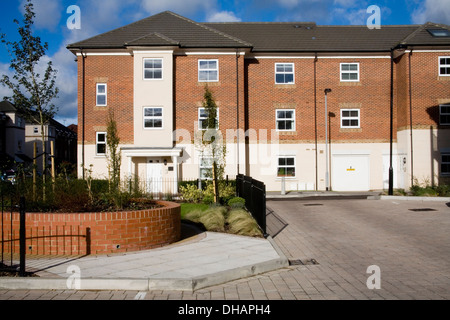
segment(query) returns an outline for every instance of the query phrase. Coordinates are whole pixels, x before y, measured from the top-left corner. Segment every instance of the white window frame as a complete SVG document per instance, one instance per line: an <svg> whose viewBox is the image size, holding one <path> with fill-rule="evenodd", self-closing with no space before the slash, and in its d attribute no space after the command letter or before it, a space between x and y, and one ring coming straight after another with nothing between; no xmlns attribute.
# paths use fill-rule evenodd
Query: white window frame
<svg viewBox="0 0 450 320"><path fill-rule="evenodd" d="M341 128L344 129L351 129L360 128L361 126L361 114L360 109L341 109ZM344 126L343 122L345 121L343 120L348 120L353 121L351 120L356 120L358 121L358 125L356 126L351 125L351 124L348 126ZM352 116L344 117L343 113L348 111L349 112L357 111L358 112L358 116Z"/></svg>
<svg viewBox="0 0 450 320"><path fill-rule="evenodd" d="M293 63L275 63L275 84L295 84L295 64ZM280 74L284 75L291 74L292 74L293 79L292 82L278 82L277 79L277 75L279 75ZM278 70L278 66L285 66L288 65L292 66L292 72L285 72L287 71L279 72Z"/></svg>
<svg viewBox="0 0 450 320"><path fill-rule="evenodd" d="M164 129L164 108L159 106L155 107L145 106L147 107L143 107L143 126L144 130L160 130ZM145 121L147 120L161 120L161 127L146 127L145 125ZM146 113L146 109L161 109L161 116L146 116L145 113Z"/></svg>
<svg viewBox="0 0 450 320"><path fill-rule="evenodd" d="M292 132L296 131L296 116L295 109L276 109L276 131L279 132ZM283 121L288 122L286 121L291 121L293 122L292 129L279 129L278 123L280 122L278 121ZM281 111L292 111L293 113L293 117L292 119L286 118L280 118L279 119L278 114Z"/></svg>
<svg viewBox="0 0 450 320"><path fill-rule="evenodd" d="M443 122L442 120L442 116L444 115L449 117L450 120L450 111L448 112L442 112L442 108L445 107L450 109L450 104L443 104L439 106L439 124L442 125L450 125L450 121L448 122Z"/></svg>
<svg viewBox="0 0 450 320"><path fill-rule="evenodd" d="M212 180L213 159L213 158L209 156L200 156L199 163L199 179L204 180ZM211 174L211 176L209 177L205 177L203 174L202 176L202 171L206 171L204 170L210 170ZM211 162L206 164L205 166L205 162L209 162L207 161Z"/></svg>
<svg viewBox="0 0 450 320"><path fill-rule="evenodd" d="M209 128L202 128L202 120L206 120L208 118L206 117L201 117L202 110L206 110L207 109L203 107L199 107L201 108L198 108L198 129L202 131L205 131ZM219 108L217 108L217 118L216 129L219 129L220 117Z"/></svg>
<svg viewBox="0 0 450 320"><path fill-rule="evenodd" d="M280 179L284 177L288 179L295 179L297 174L296 163L296 157L294 156L287 156L289 155L283 156L285 155L281 156L281 155L277 157L277 167L276 176L279 180ZM289 168L294 169L294 175L292 176L283 175L285 176L279 175L280 168L290 169ZM292 159L294 160L294 164L292 165L280 165L280 159Z"/></svg>
<svg viewBox="0 0 450 320"><path fill-rule="evenodd" d="M164 67L162 58L144 58L143 61L143 79L146 81L159 81L163 80L163 69ZM145 64L147 60L157 60L161 61L161 68L147 68L146 69ZM146 70L152 70L154 75L154 71L160 69L161 71L161 77L159 78L146 78L145 73L146 75Z"/></svg>
<svg viewBox="0 0 450 320"><path fill-rule="evenodd" d="M198 82L219 82L219 60L217 59L199 59L198 62ZM209 76L209 72L215 72L213 71L217 72L217 79L215 79L211 80L208 75L207 80L202 80L200 76L201 73L203 72L207 72ZM216 68L214 69L201 69L201 62L210 62L212 61L216 62Z"/></svg>
<svg viewBox="0 0 450 320"><path fill-rule="evenodd" d="M100 106L103 107L107 106L107 96L108 92L107 85L106 83L97 83L96 86L96 106ZM99 104L98 101L99 96L104 96L105 98L105 103L103 104ZM105 91L104 93L100 93L99 90L99 86L103 86L105 87Z"/></svg>
<svg viewBox="0 0 450 320"><path fill-rule="evenodd" d="M352 62L354 63L340 63L340 81L343 82L359 82L360 80L360 63ZM357 66L357 70L356 71L352 70L345 71L342 69L344 65L355 65ZM343 79L343 74L357 74L357 79Z"/></svg>
<svg viewBox="0 0 450 320"><path fill-rule="evenodd" d="M106 156L107 140L107 133L105 132L96 132L96 141L95 150L96 156ZM99 153L98 150L98 146L100 145L104 145L105 147L105 153ZM105 137L105 141L99 141L99 135L102 135L102 133Z"/></svg>
<svg viewBox="0 0 450 320"><path fill-rule="evenodd" d="M450 76L450 56L440 56L438 62L439 60L439 76L443 76L445 77ZM442 74L441 71L442 68L446 68L449 73L447 74ZM448 59L447 63L441 64L441 59Z"/></svg>

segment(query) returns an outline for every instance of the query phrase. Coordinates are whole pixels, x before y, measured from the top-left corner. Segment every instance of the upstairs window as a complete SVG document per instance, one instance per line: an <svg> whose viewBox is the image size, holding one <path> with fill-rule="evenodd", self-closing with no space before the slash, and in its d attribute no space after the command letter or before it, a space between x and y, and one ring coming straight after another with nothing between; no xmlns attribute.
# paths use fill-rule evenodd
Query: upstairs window
<svg viewBox="0 0 450 320"><path fill-rule="evenodd" d="M295 83L294 76L294 64L292 63L276 63L275 66L275 80L276 84L293 84Z"/></svg>
<svg viewBox="0 0 450 320"><path fill-rule="evenodd" d="M277 131L295 131L295 110L276 110L276 127Z"/></svg>
<svg viewBox="0 0 450 320"><path fill-rule="evenodd" d="M341 112L341 128L360 128L360 110L358 109L342 109Z"/></svg>
<svg viewBox="0 0 450 320"><path fill-rule="evenodd" d="M198 65L198 81L201 82L218 82L219 78L218 60L199 60Z"/></svg>
<svg viewBox="0 0 450 320"><path fill-rule="evenodd" d="M358 82L359 80L359 63L341 63L340 66L341 81L344 82Z"/></svg>
<svg viewBox="0 0 450 320"><path fill-rule="evenodd" d="M450 76L450 56L446 57L439 57L439 75L442 76Z"/></svg>
<svg viewBox="0 0 450 320"><path fill-rule="evenodd" d="M99 156L105 156L106 154L106 132L97 132L96 135L96 155Z"/></svg>
<svg viewBox="0 0 450 320"><path fill-rule="evenodd" d="M203 108L199 108L198 112L198 116L199 130L207 130L208 128L208 114L209 116L207 109ZM219 125L219 110L217 107L216 125L216 129L218 129Z"/></svg>
<svg viewBox="0 0 450 320"><path fill-rule="evenodd" d="M440 125L450 125L450 104L446 104L448 105L440 105Z"/></svg>
<svg viewBox="0 0 450 320"><path fill-rule="evenodd" d="M151 58L153 59L144 59L144 79L147 80L160 80L162 79L163 67L163 60L161 59L155 59Z"/></svg>
<svg viewBox="0 0 450 320"><path fill-rule="evenodd" d="M107 104L107 84L102 83L98 83L96 87L96 105L99 106L106 106Z"/></svg>
<svg viewBox="0 0 450 320"><path fill-rule="evenodd" d="M159 129L163 128L163 109L159 107L158 108L152 107L148 107L144 108L144 128L147 129Z"/></svg>

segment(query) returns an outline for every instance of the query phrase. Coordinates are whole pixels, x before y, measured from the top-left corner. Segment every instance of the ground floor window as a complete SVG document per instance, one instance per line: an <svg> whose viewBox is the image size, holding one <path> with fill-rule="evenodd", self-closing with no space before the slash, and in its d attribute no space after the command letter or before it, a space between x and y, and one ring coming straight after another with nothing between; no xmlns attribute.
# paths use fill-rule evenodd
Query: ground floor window
<svg viewBox="0 0 450 320"><path fill-rule="evenodd" d="M445 104L447 105L440 105L440 125L450 125L450 104Z"/></svg>
<svg viewBox="0 0 450 320"><path fill-rule="evenodd" d="M208 180L212 179L213 159L210 157L203 157L201 158L200 159L200 166L199 164L200 170L200 179L203 180Z"/></svg>
<svg viewBox="0 0 450 320"><path fill-rule="evenodd" d="M444 175L450 175L450 153L448 154L442 154L441 165L441 174Z"/></svg>
<svg viewBox="0 0 450 320"><path fill-rule="evenodd" d="M104 132L97 132L96 135L96 155L100 156L104 156L106 153L106 133Z"/></svg>
<svg viewBox="0 0 450 320"><path fill-rule="evenodd" d="M294 177L296 176L295 163L295 157L280 156L278 159L277 176L278 177Z"/></svg>

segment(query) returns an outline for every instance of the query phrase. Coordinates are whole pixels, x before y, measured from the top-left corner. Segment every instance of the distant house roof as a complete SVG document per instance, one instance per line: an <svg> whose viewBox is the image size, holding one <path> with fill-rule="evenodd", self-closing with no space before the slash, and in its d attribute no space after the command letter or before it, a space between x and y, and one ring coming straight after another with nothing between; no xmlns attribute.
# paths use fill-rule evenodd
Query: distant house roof
<svg viewBox="0 0 450 320"><path fill-rule="evenodd" d="M12 104L8 101L5 100L0 102L0 112L17 112L17 108Z"/></svg>
<svg viewBox="0 0 450 320"><path fill-rule="evenodd" d="M411 25L383 26L379 29L370 29L365 26L319 26L312 22L240 22L218 23L198 23L169 11L161 13L122 27L70 45L67 49L123 49L135 46L172 46L182 48L251 48L253 52L352 52L360 52L387 51L400 45L413 45L417 46L436 45L450 45L450 37L445 36L446 31L450 32L450 27L446 25L429 23L422 25ZM437 36L430 33L430 29L443 30L434 34L442 36Z"/></svg>

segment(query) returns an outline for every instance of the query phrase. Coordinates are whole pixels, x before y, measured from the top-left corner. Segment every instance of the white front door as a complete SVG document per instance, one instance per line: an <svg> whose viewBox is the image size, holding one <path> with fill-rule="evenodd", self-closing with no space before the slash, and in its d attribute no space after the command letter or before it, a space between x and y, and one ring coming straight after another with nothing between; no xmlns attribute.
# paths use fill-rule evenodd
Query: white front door
<svg viewBox="0 0 450 320"><path fill-rule="evenodd" d="M147 165L147 191L150 193L161 193L163 190L162 186L163 184L162 178L163 170L163 164L159 162L161 161L159 160L148 160Z"/></svg>

